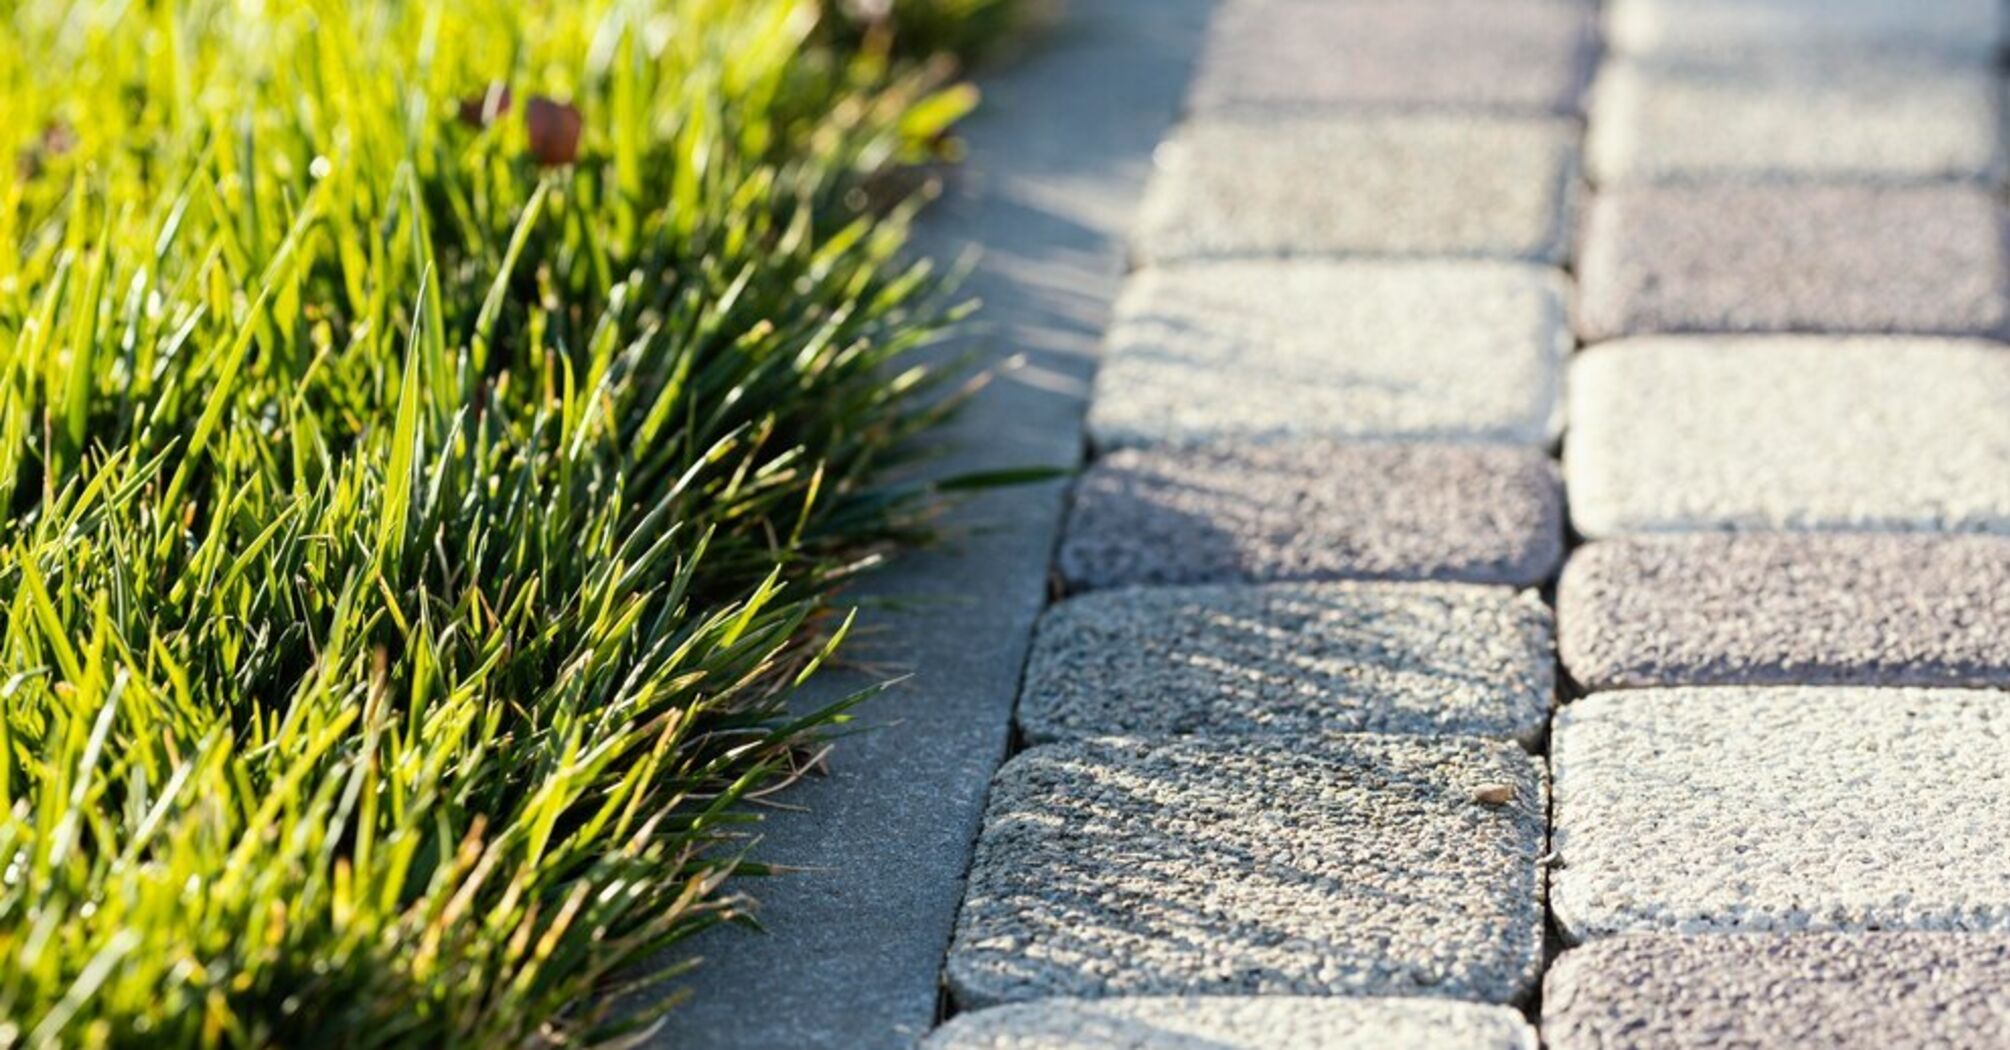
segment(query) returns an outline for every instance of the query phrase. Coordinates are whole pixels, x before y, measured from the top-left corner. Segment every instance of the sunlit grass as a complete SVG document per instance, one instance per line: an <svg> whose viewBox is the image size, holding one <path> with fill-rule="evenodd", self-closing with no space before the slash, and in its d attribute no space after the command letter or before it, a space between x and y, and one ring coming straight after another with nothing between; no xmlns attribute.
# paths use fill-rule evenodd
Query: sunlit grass
<svg viewBox="0 0 2010 1050"><path fill-rule="evenodd" d="M605 1012L614 994L666 975L636 965L736 912L734 803L789 771L826 715L792 724L779 702L841 632L828 591L882 546L914 535L922 509L883 472L933 419L935 377L907 359L950 318L935 278L902 257L906 206L871 212L873 176L926 153L970 103L878 33L833 32L810 0L310 0L0 0L0 617L0 1046L515 1046L614 1040L651 1020ZM584 122L576 164L541 131L522 117L533 102Z"/></svg>

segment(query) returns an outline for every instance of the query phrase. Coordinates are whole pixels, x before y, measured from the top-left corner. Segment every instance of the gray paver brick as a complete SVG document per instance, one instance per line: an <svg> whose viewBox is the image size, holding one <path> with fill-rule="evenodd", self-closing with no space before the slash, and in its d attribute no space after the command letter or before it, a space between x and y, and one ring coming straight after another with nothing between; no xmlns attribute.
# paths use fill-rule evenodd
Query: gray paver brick
<svg viewBox="0 0 2010 1050"><path fill-rule="evenodd" d="M1553 733L1555 867L1550 881L1553 913L1572 941L1643 931L1680 933L1884 929L2010 931L2010 744L2010 692L1793 687L1648 690L1599 694L1564 708Z"/></svg>
<svg viewBox="0 0 2010 1050"><path fill-rule="evenodd" d="M1559 261L1566 250L1567 216L1576 178L1577 128L1563 118L1484 118L1444 115L1207 118L1189 124L1159 149L1159 168L1141 207L1138 253L1154 262L1250 256L1450 256Z"/></svg>
<svg viewBox="0 0 2010 1050"><path fill-rule="evenodd" d="M1611 0L1606 19L1607 44L1616 52L1630 54L1723 54L1731 52L1806 52L1879 51L1989 62L2004 43L2004 20L1997 0L1623 0Z"/></svg>
<svg viewBox="0 0 2010 1050"><path fill-rule="evenodd" d="M1541 113L1575 112L1596 53L1592 13L1583 5L1543 0L1268 0L1224 5L1215 22L1193 93L1194 109L1204 112L1245 107L1366 106L1478 108Z"/></svg>
<svg viewBox="0 0 2010 1050"><path fill-rule="evenodd" d="M2001 209L1985 191L1971 186L1785 185L1637 185L1601 192L1588 210L1579 269L1578 331L1587 341L1641 333L1847 332L1998 335L2010 320L2010 279Z"/></svg>
<svg viewBox="0 0 2010 1050"><path fill-rule="evenodd" d="M1998 178L2004 169L1997 73L1987 65L1825 56L1712 61L1620 60L1604 64L1594 92L1587 149L1589 171L1597 183L1727 178L1755 180L1806 178L1885 181Z"/></svg>
<svg viewBox="0 0 2010 1050"><path fill-rule="evenodd" d="M1457 584L1318 583L1116 590L1083 595L1048 610L1037 628L1019 708L1021 729L1032 742L1105 734L1301 734L1330 731L1487 736L1533 743L1546 728L1554 676L1550 612L1533 593Z"/></svg>
<svg viewBox="0 0 2010 1050"><path fill-rule="evenodd" d="M1599 347L1578 355L1570 375L1571 434L1565 449L1565 470L1575 525L1590 538L1641 532L1724 530L2010 532L2010 355L2000 345L1958 340L1880 338L1650 338Z"/></svg>
<svg viewBox="0 0 2010 1050"><path fill-rule="evenodd" d="M1261 440L1297 437L1428 438L1546 444L1559 428L1561 371L1571 347L1563 281L1553 270L1526 264L1480 262L1245 260L1149 269L1133 276L1118 309L1088 422L1099 447L1202 444L1227 438Z"/></svg>
<svg viewBox="0 0 2010 1050"><path fill-rule="evenodd" d="M1732 1046L1768 1050L1821 1046L1838 1050L1886 1050L1893 1047L1998 1047L2010 1044L2010 939L1999 935L1892 932L1711 937L1644 936L1616 938L1563 954L1546 981L1543 1030L1551 1050L1601 1050L1644 1046L1683 1050Z"/></svg>
<svg viewBox="0 0 2010 1050"><path fill-rule="evenodd" d="M1555 468L1539 450L1479 445L1296 442L1192 449L1123 450L1100 459L1079 478L1057 560L1065 578L1075 590L1127 585L1342 579L1393 579L1531 585L1545 580L1562 556L1562 510Z"/></svg>
<svg viewBox="0 0 2010 1050"><path fill-rule="evenodd" d="M1281 741L1260 738L1147 740L1113 738L1032 748L1006 763L994 785L946 971L951 991L964 1009L1053 996L1208 994L1296 994L1436 997L1508 1002L1530 990L1540 964L1543 926L1538 860L1544 839L1544 789L1539 761L1512 744L1466 739L1341 735ZM1511 787L1513 797L1497 807L1474 800L1474 790L1489 784Z"/></svg>
<svg viewBox="0 0 2010 1050"><path fill-rule="evenodd" d="M1572 675L1585 689L1687 685L1753 685L2010 686L2010 536L1748 535L1659 537L1606 541L1578 549L1565 567L1557 593L1561 656Z"/></svg>
<svg viewBox="0 0 2010 1050"><path fill-rule="evenodd" d="M1050 999L998 1007L957 1017L923 1043L924 1050L1329 1050L1375 1047L1387 1050L1537 1050L1536 1033L1514 1009L1502 1006L1420 999L1342 999L1296 996L1258 997L1138 997L1095 1000Z"/></svg>

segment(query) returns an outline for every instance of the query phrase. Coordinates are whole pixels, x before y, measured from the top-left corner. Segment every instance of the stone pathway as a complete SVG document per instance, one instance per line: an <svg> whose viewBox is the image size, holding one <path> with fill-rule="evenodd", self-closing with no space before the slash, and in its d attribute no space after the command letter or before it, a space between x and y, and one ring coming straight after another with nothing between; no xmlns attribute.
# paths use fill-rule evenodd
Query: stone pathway
<svg viewBox="0 0 2010 1050"><path fill-rule="evenodd" d="M1019 751L994 780L944 975L954 1016L926 1042L933 1050L1240 1047L2004 1046L2010 1036L2010 346L2010 263L1998 0L1553 0L1222 0L1184 121L1160 147L1087 425L1093 447L1056 554L1064 596L1038 622L1018 707Z"/></svg>

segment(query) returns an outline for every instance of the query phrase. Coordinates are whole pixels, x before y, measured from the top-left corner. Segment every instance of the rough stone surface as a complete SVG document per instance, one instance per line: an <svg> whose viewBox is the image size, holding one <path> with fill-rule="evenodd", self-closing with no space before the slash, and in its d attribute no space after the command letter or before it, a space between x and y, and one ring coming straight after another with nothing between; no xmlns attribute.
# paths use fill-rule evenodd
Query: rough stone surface
<svg viewBox="0 0 2010 1050"><path fill-rule="evenodd" d="M1995 935L1898 932L1707 937L1644 936L1613 939L1563 954L1546 980L1543 1031L1551 1050L1607 1050L1648 1046L1684 1050L1732 1046L1762 1050L1821 1047L1843 1050L1886 1050L1893 1047L1998 1047L2010 1045L2010 938Z"/></svg>
<svg viewBox="0 0 2010 1050"><path fill-rule="evenodd" d="M1501 1006L1419 999L1362 1000L1293 996L1259 997L1141 997L1094 1000L1054 999L1003 1006L960 1016L942 1028L923 1044L924 1050L1279 1050L1355 1050L1364 1046L1397 1050L1537 1050L1537 1035L1516 1010Z"/></svg>
<svg viewBox="0 0 2010 1050"><path fill-rule="evenodd" d="M1996 0L1610 0L1605 26L1609 47L1618 53L1691 54L1866 51L1923 54L1945 58L1990 62L2004 42L2002 13Z"/></svg>
<svg viewBox="0 0 2010 1050"><path fill-rule="evenodd" d="M1566 447L1565 470L1575 524L1592 538L1632 532L1723 530L2010 532L2010 354L1997 344L1934 339L1659 339L1630 340L1579 354L1570 376L1571 435Z"/></svg>
<svg viewBox="0 0 2010 1050"><path fill-rule="evenodd" d="M1100 447L1203 444L1228 439L1269 440L1296 437L1426 438L1548 444L1559 429L1561 370L1571 348L1563 280L1548 268L1513 263L1266 260L1220 262L1147 270L1134 275L1121 302L1089 417L1090 434Z"/></svg>
<svg viewBox="0 0 2010 1050"><path fill-rule="evenodd" d="M2003 157L1997 74L1986 65L1824 56L1713 61L1619 60L1604 64L1594 93L1587 147L1590 174L1600 184L1631 180L1665 181L1690 179L1991 180L2002 175Z"/></svg>
<svg viewBox="0 0 2010 1050"><path fill-rule="evenodd" d="M1575 552L1566 566L1557 593L1562 660L1585 689L1688 685L1802 685L1955 686L2010 688L2010 537L1751 534L1645 538L1594 543Z"/></svg>
<svg viewBox="0 0 2010 1050"><path fill-rule="evenodd" d="M1789 185L1640 185L1600 193L1588 213L1580 263L1579 334L1588 340L1655 332L1854 332L2001 335L2010 319L2010 280L2001 210L1983 189L1965 186Z"/></svg>
<svg viewBox="0 0 2010 1050"><path fill-rule="evenodd" d="M1510 1002L1530 991L1541 962L1543 923L1538 859L1543 850L1545 802L1540 762L1511 743L1338 734L1285 741L1113 738L1032 748L1007 763L994 784L947 967L950 990L964 1009L1053 996L1280 994L1431 997ZM1514 798L1497 807L1474 800L1473 791L1490 783L1511 787Z"/></svg>
<svg viewBox="0 0 2010 1050"><path fill-rule="evenodd" d="M1139 253L1155 262L1221 257L1353 255L1486 257L1556 262L1565 256L1568 206L1574 191L1578 131L1562 118L1483 119L1440 115L1206 118L1189 124L1158 151L1160 168L1141 209Z"/></svg>
<svg viewBox="0 0 2010 1050"><path fill-rule="evenodd" d="M1550 613L1535 594L1457 584L1318 583L1116 590L1083 595L1048 610L1037 627L1019 707L1019 726L1030 741L1113 734L1303 734L1330 731L1486 736L1534 743L1545 730L1555 683Z"/></svg>
<svg viewBox="0 0 2010 1050"><path fill-rule="evenodd" d="M1385 106L1574 113L1596 54L1593 14L1583 5L1545 0L1353 0L1338 5L1327 0L1269 0L1225 5L1215 23L1193 96L1194 109L1203 112L1248 107L1269 108Z"/></svg>
<svg viewBox="0 0 2010 1050"><path fill-rule="evenodd" d="M1538 450L1476 445L1295 442L1264 445L1225 444L1202 450L1121 450L1098 461L1078 480L1058 559L1063 576L1076 590L1128 585L1338 579L1394 579L1530 585L1544 581L1561 558L1561 502L1554 467Z"/></svg>
<svg viewBox="0 0 2010 1050"><path fill-rule="evenodd" d="M1551 892L1555 917L1570 941L1630 932L1702 933L1882 929L2010 931L2010 692L1796 687L1651 690L1600 694L1567 707L1558 717L1552 740L1555 806Z"/></svg>

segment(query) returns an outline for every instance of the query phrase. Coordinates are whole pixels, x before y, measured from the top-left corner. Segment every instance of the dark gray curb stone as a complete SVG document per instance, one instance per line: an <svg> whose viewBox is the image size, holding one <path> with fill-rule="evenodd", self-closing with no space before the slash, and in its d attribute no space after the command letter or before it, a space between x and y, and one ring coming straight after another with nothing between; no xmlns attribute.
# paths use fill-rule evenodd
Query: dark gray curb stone
<svg viewBox="0 0 2010 1050"><path fill-rule="evenodd" d="M1242 109L1375 106L1474 109L1566 114L1576 112L1597 52L1594 19L1587 6L1553 0L1306 0L1270 0L1260 3L1227 3L1217 18L1192 98L1199 113Z"/></svg>
<svg viewBox="0 0 2010 1050"><path fill-rule="evenodd" d="M1543 1031L1550 1050L1617 1050L1641 1046L1681 1050L1732 1046L1760 1050L1824 1046L1838 1050L1886 1050L1893 1047L1998 1047L2010 1045L2010 937L1980 934L1897 933L1706 936L1702 937L1649 936L1618 938L1564 954L1546 980Z"/></svg>
<svg viewBox="0 0 2010 1050"><path fill-rule="evenodd" d="M1693 934L1802 931L1922 930L2010 933L2010 691L1727 687L1598 693L1563 709L1553 730L1554 820L1551 902L1558 925L1572 943L1634 932Z"/></svg>
<svg viewBox="0 0 2010 1050"><path fill-rule="evenodd" d="M1577 328L1588 342L1642 333L1851 332L1997 336L2010 324L2010 273L2002 211L1986 190L1968 186L1793 185L1678 185L1625 187L1600 193L1589 208L1582 245Z"/></svg>
<svg viewBox="0 0 2010 1050"><path fill-rule="evenodd" d="M1566 309L1567 283L1551 267L1483 261L1241 260L1148 269L1133 275L1118 306L1087 426L1099 448L1316 438L1484 441L1547 446L1560 430L1562 373L1573 346Z"/></svg>
<svg viewBox="0 0 2010 1050"><path fill-rule="evenodd" d="M1562 658L1571 675L1587 690L1680 685L1826 685L2010 687L2010 537L1752 534L1645 538L1594 543L1573 553L1556 592Z"/></svg>
<svg viewBox="0 0 2010 1050"><path fill-rule="evenodd" d="M1541 963L1544 790L1541 763L1510 743L1336 734L1295 740L1110 738L1032 748L1007 763L994 784L947 967L949 988L963 1009L1055 996L1278 994L1438 997L1509 1003L1531 990ZM1474 797L1493 790L1510 796L1493 806Z"/></svg>
<svg viewBox="0 0 2010 1050"><path fill-rule="evenodd" d="M1316 583L1117 590L1079 596L1050 609L1038 624L1019 708L1020 729L1031 742L1109 734L1307 734L1326 731L1485 736L1534 743L1546 729L1554 676L1551 615L1534 593L1456 584Z"/></svg>
<svg viewBox="0 0 2010 1050"><path fill-rule="evenodd" d="M907 553L866 582L862 598L884 598L861 619L873 627L848 648L852 666L826 669L795 702L809 710L911 669L907 682L857 710L855 728L830 755L828 775L805 778L748 830L752 857L791 868L787 876L747 881L763 929L717 928L674 948L674 961L703 960L672 989L689 995L649 1045L694 1050L909 1050L935 1023L943 961L989 782L1008 751L1012 707L1033 622L1046 603L1046 579L1063 508L1063 486L1057 483L982 493L958 508L953 524L969 538L937 549ZM960 131L970 156L947 192L921 219L917 249L940 260L983 251L965 291L984 300L983 325L939 351L948 363L974 354L987 368L1022 355L1028 367L982 389L939 441L947 453L929 465L936 477L1079 462L1086 392L1112 304L1122 286L1127 234L1158 143L1177 116L1211 8L1211 0L1070 0L1035 51L982 81L986 104Z"/></svg>
<svg viewBox="0 0 2010 1050"><path fill-rule="evenodd" d="M1050 999L998 1007L957 1017L924 1042L923 1050L1306 1050L1537 1050L1537 1035L1518 1012L1509 1007L1422 999L1344 999L1290 996L1256 997L1144 997L1095 1000Z"/></svg>
<svg viewBox="0 0 2010 1050"><path fill-rule="evenodd" d="M1546 580L1562 556L1561 492L1553 463L1539 450L1475 445L1336 443L1308 441L1257 445L1227 443L1206 449L1123 450L1104 457L1081 476L1059 554L1060 571L1075 590L1127 585L1346 579L1430 580L1529 586Z"/></svg>
<svg viewBox="0 0 2010 1050"><path fill-rule="evenodd" d="M1159 169L1141 208L1138 254L1151 262L1248 257L1331 256L1457 257L1559 262L1567 251L1568 218L1577 180L1578 127L1564 118L1489 118L1408 115L1209 118L1190 123L1159 149Z"/></svg>
<svg viewBox="0 0 2010 1050"><path fill-rule="evenodd" d="M1577 531L1592 539L1644 532L1769 531L2010 532L2010 356L2000 344L1972 340L1884 337L1641 337L1579 353L1569 373L1570 432L1563 461Z"/></svg>

